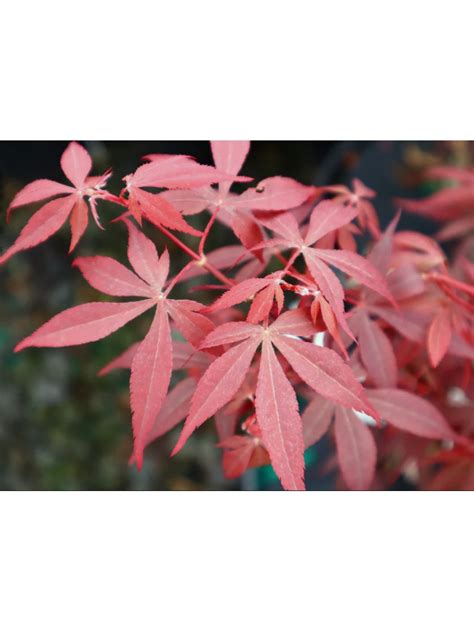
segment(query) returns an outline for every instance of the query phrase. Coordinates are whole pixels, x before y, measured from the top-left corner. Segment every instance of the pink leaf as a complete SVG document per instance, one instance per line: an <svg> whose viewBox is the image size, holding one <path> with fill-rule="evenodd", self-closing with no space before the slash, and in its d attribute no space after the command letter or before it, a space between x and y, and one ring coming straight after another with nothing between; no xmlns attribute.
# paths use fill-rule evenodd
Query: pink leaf
<svg viewBox="0 0 474 632"><path fill-rule="evenodd" d="M231 223L232 229L237 237L248 250L251 250L253 247L262 242L263 236L261 228L256 222L251 214L248 214L241 212L234 215Z"/></svg>
<svg viewBox="0 0 474 632"><path fill-rule="evenodd" d="M128 258L135 271L145 282L161 291L168 274L169 258L167 254L163 253L162 260L159 260L156 248L152 241L145 236L142 232L138 230L132 222L126 220L126 224L129 232L128 251Z"/></svg>
<svg viewBox="0 0 474 632"><path fill-rule="evenodd" d="M313 336L316 332L315 327L306 311L300 308L284 311L272 324L270 328L271 332L283 335L289 335L305 337Z"/></svg>
<svg viewBox="0 0 474 632"><path fill-rule="evenodd" d="M317 257L341 270L359 282L378 293L393 303L393 300L384 277L363 257L355 253L347 251L340 251L317 249L313 249Z"/></svg>
<svg viewBox="0 0 474 632"><path fill-rule="evenodd" d="M392 220L389 225L385 230L382 236L378 240L368 256L369 261L381 274L386 274L388 270L393 250L393 237L400 218L401 212L399 211Z"/></svg>
<svg viewBox="0 0 474 632"><path fill-rule="evenodd" d="M363 388L357 380L349 367L335 351L298 340L272 333L272 339L275 345L301 379L319 394L328 399L344 406L366 412L370 415L377 417L376 413L365 398Z"/></svg>
<svg viewBox="0 0 474 632"><path fill-rule="evenodd" d="M9 206L9 210L25 205L45 200L58 195L69 194L74 193L74 188L48 179L39 179L28 184L16 194Z"/></svg>
<svg viewBox="0 0 474 632"><path fill-rule="evenodd" d="M129 180L129 184L135 187L152 187L174 189L192 189L210 185L218 182L235 180L240 181L247 181L249 178L232 176L221 172L213 167L199 164L192 159L181 155L177 161L173 157L156 161L143 165L136 170Z"/></svg>
<svg viewBox="0 0 474 632"><path fill-rule="evenodd" d="M282 243L286 245L286 247L294 247L296 248L304 246L304 241L301 236L298 224L293 214L286 211L268 219L260 218L259 221L265 226L284 239L283 243L278 240L268 240L262 243L263 247L267 246L274 241L275 244Z"/></svg>
<svg viewBox="0 0 474 632"><path fill-rule="evenodd" d="M369 428L357 418L353 412L337 406L335 418L335 433L338 459L343 477L348 487L353 490L366 490L370 488L375 472L377 456L375 441Z"/></svg>
<svg viewBox="0 0 474 632"><path fill-rule="evenodd" d="M398 370L395 355L390 340L380 327L371 320L365 312L359 312L357 322L357 330L362 360L372 380L377 387L386 388L396 387Z"/></svg>
<svg viewBox="0 0 474 632"><path fill-rule="evenodd" d="M268 338L264 338L257 384L255 404L258 424L262 432L263 441L269 453L272 465L284 488L290 490L304 490L304 484L304 448L302 426L295 392L276 357L275 353Z"/></svg>
<svg viewBox="0 0 474 632"><path fill-rule="evenodd" d="M319 287L323 295L329 303L340 326L351 339L355 339L347 324L344 309L344 290L338 278L326 264L319 259L314 249L306 249L304 252L304 257L310 273Z"/></svg>
<svg viewBox="0 0 474 632"><path fill-rule="evenodd" d="M414 394L398 389L376 389L366 391L367 398L378 412L381 418L398 428L412 434L430 439L453 439L454 433L445 419L435 406L428 401Z"/></svg>
<svg viewBox="0 0 474 632"><path fill-rule="evenodd" d="M395 300L399 301L422 294L426 288L425 283L422 276L414 264L408 263L402 263L392 270L387 277L388 286L391 293Z"/></svg>
<svg viewBox="0 0 474 632"><path fill-rule="evenodd" d="M211 147L214 163L218 170L227 174L235 176L239 173L242 167L250 148L250 141L211 141ZM230 181L219 185L220 190L223 195L227 194L230 188Z"/></svg>
<svg viewBox="0 0 474 632"><path fill-rule="evenodd" d="M426 235L413 231L400 231L394 234L394 242L398 247L417 250L432 256L434 261L438 260L441 264L444 260L445 256L442 250L435 241Z"/></svg>
<svg viewBox="0 0 474 632"><path fill-rule="evenodd" d="M234 435L221 442L220 447L224 448L223 461L223 469L225 477L231 479L239 477L249 468L251 459L257 444L257 440L253 437L237 435Z"/></svg>
<svg viewBox="0 0 474 632"><path fill-rule="evenodd" d="M205 187L194 190L171 190L160 193L160 197L164 198L168 202L176 209L185 215L195 215L207 209L212 202L216 192L211 187Z"/></svg>
<svg viewBox="0 0 474 632"><path fill-rule="evenodd" d="M43 242L60 229L67 219L72 209L75 202L75 196L67 196L69 197L53 200L47 203L32 216L21 232L14 244L0 256L0 264L5 262L16 253L33 247Z"/></svg>
<svg viewBox="0 0 474 632"><path fill-rule="evenodd" d="M239 342L250 337L260 335L263 329L258 325L245 322L232 322L230 323L225 323L217 327L209 334L207 336L201 345L201 348L206 348Z"/></svg>
<svg viewBox="0 0 474 632"><path fill-rule="evenodd" d="M131 199L139 204L140 210L148 221L157 226L164 226L171 229L176 230L196 236L200 236L201 233L188 224L183 218L177 209L161 195L149 193L138 188L134 188L131 195Z"/></svg>
<svg viewBox="0 0 474 632"><path fill-rule="evenodd" d="M101 302L83 304L66 310L55 316L15 347L16 352L28 347L60 347L78 345L99 340L115 331L153 306L153 300L136 301L123 303Z"/></svg>
<svg viewBox="0 0 474 632"><path fill-rule="evenodd" d="M250 148L250 141L211 141L211 148L215 166L221 171L231 175L237 175L241 169L248 153Z"/></svg>
<svg viewBox="0 0 474 632"><path fill-rule="evenodd" d="M305 240L306 245L311 245L332 231L336 230L349 223L358 215L358 209L352 206L347 206L328 200L324 200L317 205L312 212Z"/></svg>
<svg viewBox="0 0 474 632"><path fill-rule="evenodd" d="M268 278L253 278L241 282L228 290L218 299L214 303L208 310L210 313L220 309L224 309L243 302L251 298L259 291L273 282Z"/></svg>
<svg viewBox="0 0 474 632"><path fill-rule="evenodd" d="M474 186L463 187L454 188L446 188L439 191L428 197L421 200L396 199L395 203L402 208L437 220L450 220L455 219L466 213L471 212L474 205Z"/></svg>
<svg viewBox="0 0 474 632"><path fill-rule="evenodd" d="M166 302L169 313L173 320L176 327L185 338L195 347L199 347L204 338L214 329L214 325L211 320L205 316L194 311L186 308L183 301L166 300Z"/></svg>
<svg viewBox="0 0 474 632"><path fill-rule="evenodd" d="M99 291L112 296L138 296L150 298L151 294L150 287L136 275L114 259L102 256L95 256L93 257L82 257L78 258L74 261L73 265L78 267L84 277L90 285Z"/></svg>
<svg viewBox="0 0 474 632"><path fill-rule="evenodd" d="M268 318L273 305L275 294L275 284L270 284L265 288L259 292L258 292L253 301L247 316L247 322L256 324Z"/></svg>
<svg viewBox="0 0 474 632"><path fill-rule="evenodd" d="M73 208L70 219L71 229L71 241L69 251L70 254L78 243L87 228L88 222L88 208L84 199L81 196L77 201Z"/></svg>
<svg viewBox="0 0 474 632"><path fill-rule="evenodd" d="M238 198L235 205L242 208L249 208L254 210L273 211L290 209L301 205L313 193L313 188L303 185L295 180L287 177L275 176L262 181L254 188L249 188L242 194Z"/></svg>
<svg viewBox="0 0 474 632"><path fill-rule="evenodd" d="M329 400L321 396L317 395L310 402L304 411L302 417L304 444L306 448L316 443L325 435L329 428L335 411L335 404Z"/></svg>
<svg viewBox="0 0 474 632"><path fill-rule="evenodd" d="M75 187L79 189L83 187L85 180L92 168L92 161L90 155L83 146L75 142L71 142L61 156L61 168L68 179L73 183Z"/></svg>
<svg viewBox="0 0 474 632"><path fill-rule="evenodd" d="M244 380L255 352L260 343L260 339L250 338L231 348L210 365L199 382L192 400L190 411L179 439L171 455L173 455L181 450L192 432L231 400L238 391Z"/></svg>
<svg viewBox="0 0 474 632"><path fill-rule="evenodd" d="M430 360L432 366L435 367L439 364L447 352L452 338L452 329L448 310L442 308L434 318L429 328L427 341Z"/></svg>
<svg viewBox="0 0 474 632"><path fill-rule="evenodd" d="M158 303L155 316L149 332L139 347L133 358L130 379L130 400L133 413L132 420L134 439L134 455L139 469L141 468L143 457L143 451L156 419L167 393L172 371L172 351L171 336L167 312L163 303Z"/></svg>
<svg viewBox="0 0 474 632"><path fill-rule="evenodd" d="M423 343L425 336L425 325L417 316L414 312L409 312L405 310L396 310L392 308L387 308L376 305L369 305L370 311L384 320L404 337L414 342Z"/></svg>

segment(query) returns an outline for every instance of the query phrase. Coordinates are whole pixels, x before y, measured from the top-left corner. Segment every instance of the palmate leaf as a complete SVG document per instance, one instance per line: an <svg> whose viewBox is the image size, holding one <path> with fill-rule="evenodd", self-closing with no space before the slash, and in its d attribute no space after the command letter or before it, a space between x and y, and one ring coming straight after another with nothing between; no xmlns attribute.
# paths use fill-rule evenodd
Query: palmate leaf
<svg viewBox="0 0 474 632"><path fill-rule="evenodd" d="M102 374L121 366L126 367L131 365L130 387L134 440L134 458L139 468L142 464L144 449L168 390L173 366L173 356L169 319L170 315L178 330L193 344L197 346L215 326L207 317L197 313L203 306L195 301L168 299L162 292L169 270L169 258L166 250L160 258L155 247L131 222L126 221L129 233L128 255L136 274L109 257L89 257L76 259L75 264L94 288L105 293L116 296L144 296L142 301L118 303L91 303L72 308L57 315L18 345L16 351L32 346L62 347L92 342L105 337L150 308L156 305L156 313L150 329L144 340L130 349L102 370Z"/></svg>
<svg viewBox="0 0 474 632"><path fill-rule="evenodd" d="M92 167L92 160L86 149L77 143L71 142L61 156L61 166L64 173L74 186L70 186L46 179L37 180L27 185L15 195L7 210L7 219L13 209L28 204L47 200L52 197L63 196L44 204L32 217L23 229L15 242L0 258L0 264L6 262L10 257L19 252L33 247L43 242L59 230L71 214L71 228L72 236L69 252L74 249L87 228L88 220L88 208L83 196L89 196L89 201L95 221L100 226L96 210L96 202L95 197L106 183L111 171L99 177L87 177Z"/></svg>
<svg viewBox="0 0 474 632"><path fill-rule="evenodd" d="M272 464L284 487L290 489L302 489L304 444L302 424L293 387L286 377L273 349L274 345L301 379L325 398L351 408L363 411L377 419L378 415L364 397L364 391L349 367L336 352L294 338L295 334L306 336L314 334L314 326L303 310L291 310L284 313L268 328L246 322L226 323L218 327L206 337L201 347L206 348L238 343L225 352L210 365L199 382L193 397L189 414L173 454L180 451L194 430L232 400L241 386L248 371L257 348L262 344L256 392L256 414L258 426L261 430L264 444L269 453Z"/></svg>

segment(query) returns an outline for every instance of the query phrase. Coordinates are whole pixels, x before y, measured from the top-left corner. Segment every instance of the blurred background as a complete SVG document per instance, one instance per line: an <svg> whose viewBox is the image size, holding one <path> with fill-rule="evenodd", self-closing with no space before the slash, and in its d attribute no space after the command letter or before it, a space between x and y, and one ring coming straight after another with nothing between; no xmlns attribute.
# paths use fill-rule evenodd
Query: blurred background
<svg viewBox="0 0 474 632"><path fill-rule="evenodd" d="M148 448L142 472L127 466L132 444L128 398L128 371L117 371L98 379L97 370L145 333L151 316L145 315L103 341L80 347L64 349L29 349L13 355L14 345L59 311L80 303L98 299L98 293L87 285L78 272L70 266L68 231L66 227L40 247L17 255L0 268L0 490L183 490L281 489L270 467L248 472L242 479L228 481L223 477L213 424L205 424L176 458L168 458L179 431L173 431ZM308 185L349 184L355 176L377 192L375 203L383 227L387 225L394 213L393 197L421 197L431 192L420 176L424 167L450 162L462 166L472 164L472 146L469 142L255 141L242 172L258 180L275 175L290 176ZM15 193L29 181L42 177L65 181L58 162L68 142L20 142L0 142L1 209L0 222L0 253L12 243L30 215L29 208L16 210L7 226L4 212ZM201 163L213 164L208 142L162 141L83 141L93 158L95 175L111 167L114 173L108 188L118 194L122 186L121 178L135 170L146 153L178 153L194 155ZM100 254L112 256L125 263L126 239L117 238L118 227L100 232L92 222L76 251L82 255ZM326 448L324 440L307 451L307 489L334 489L334 479L322 474L318 466ZM430 233L436 228L430 221L404 213L399 227ZM209 250L229 242L232 234L221 226L210 234ZM118 207L99 202L99 213L105 227L118 213ZM167 243L176 270L186 262L182 253ZM147 225L144 230L161 248L165 243L158 231ZM394 485L406 488L405 482Z"/></svg>

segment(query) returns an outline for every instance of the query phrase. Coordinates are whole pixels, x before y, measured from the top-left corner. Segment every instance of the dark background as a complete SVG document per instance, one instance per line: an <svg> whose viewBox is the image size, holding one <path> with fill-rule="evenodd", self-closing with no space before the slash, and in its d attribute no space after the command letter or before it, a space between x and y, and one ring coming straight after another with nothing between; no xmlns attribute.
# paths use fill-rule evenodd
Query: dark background
<svg viewBox="0 0 474 632"><path fill-rule="evenodd" d="M117 371L104 378L96 378L97 370L146 332L149 316L145 315L105 340L86 346L64 349L29 349L19 354L11 353L15 344L59 311L80 303L98 299L97 294L70 265L68 253L69 231L65 228L41 246L16 256L0 269L0 489L71 490L280 489L270 468L249 472L241 480L227 481L223 478L212 424L208 424L195 434L181 454L171 460L168 456L177 435L174 431L148 448L143 469L140 473L126 465L131 448L130 415L128 401L128 371ZM318 141L255 141L242 172L259 180L274 175L291 176L307 184L349 184L354 176L377 191L376 205L382 225L386 225L394 214L393 196L424 196L430 189L421 184L420 173L424 166L454 159L459 165L469 160L470 148L467 143L410 142ZM67 142L21 142L0 142L1 205L0 228L0 252L12 243L31 211L23 208L14 212L11 222L7 226L4 212L13 195L29 181L42 177L65 181L58 162ZM112 167L114 174L108 188L117 193L122 186L121 178L136 169L142 156L150 152L191 154L204 163L213 164L209 144L203 141L85 141L85 145L93 157L95 174ZM119 235L120 229L107 224L117 213L117 207L99 202L99 214L107 231L100 231L92 222L77 250L81 255L100 254L114 256L125 263L125 237ZM318 468L326 447L322 442L307 452L307 485L309 489L328 489L334 486L333 479L320 475ZM432 232L434 225L420 218L404 215L400 227ZM211 234L209 249L223 245L232 235L220 226ZM176 269L186 262L183 254L170 246L172 260ZM145 231L156 240L160 248L164 242L159 232L147 226Z"/></svg>

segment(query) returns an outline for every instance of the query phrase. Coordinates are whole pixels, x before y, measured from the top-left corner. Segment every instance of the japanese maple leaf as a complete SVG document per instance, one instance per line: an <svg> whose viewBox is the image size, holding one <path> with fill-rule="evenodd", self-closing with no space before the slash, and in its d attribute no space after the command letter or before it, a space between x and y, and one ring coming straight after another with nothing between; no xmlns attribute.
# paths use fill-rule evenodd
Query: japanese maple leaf
<svg viewBox="0 0 474 632"><path fill-rule="evenodd" d="M436 367L446 354L472 358L474 353L474 345L468 334L472 329L472 307L466 300L459 297L453 289L459 281L447 273L440 275L436 272L421 274L417 268L426 266L445 269L444 255L437 244L430 238L412 231L394 232L398 219L397 215L369 255L369 261L386 276L389 288L399 304L399 309L395 310L389 305L383 305L371 290L364 289L362 300L363 306L357 306L351 316L356 328L359 313L363 310L386 322L404 337L421 345L426 344L431 365ZM375 357L384 358L386 370L393 363L382 329L382 334L373 331L371 351L366 343L366 361L372 363L371 377L375 378L377 361ZM395 385L381 382L384 378L384 371L378 371L376 385L381 387ZM437 283L427 283L431 279ZM376 347L377 339L380 344Z"/></svg>
<svg viewBox="0 0 474 632"><path fill-rule="evenodd" d="M241 196L230 192L231 182L220 182L218 188L204 187L193 191L179 192L175 191L165 192L162 196L172 203L186 215L199 213L206 209L217 216L218 220L230 227L245 247L250 249L262 240L263 234L259 223L253 215L253 211L276 211L285 210L302 205L314 191L314 187L308 187L291 178L276 176L261 181L256 187L247 189ZM220 170L234 175L236 180L250 148L249 141L211 141L211 149L216 167Z"/></svg>
<svg viewBox="0 0 474 632"><path fill-rule="evenodd" d="M343 478L349 489L357 490L370 489L374 477L377 458L377 447L372 433L364 418L357 411L345 408L318 395L310 401L302 416L304 439L306 448L317 442L329 431L334 419L334 430L338 460ZM456 440L457 437L444 417L434 405L415 394L395 388L367 389L364 393L382 420L403 431L424 438L438 440Z"/></svg>
<svg viewBox="0 0 474 632"><path fill-rule="evenodd" d="M14 244L0 256L0 264L5 262L16 253L33 247L43 242L59 230L70 216L72 237L69 252L73 250L82 236L88 225L88 203L95 222L100 226L96 208L96 200L106 196L106 192L102 190L111 174L110 170L101 176L89 176L92 166L91 157L84 147L75 142L71 142L62 155L60 160L62 171L73 186L46 179L36 180L27 185L16 194L7 211L8 217L12 210L25 205L43 201L54 198L39 209L30 219L21 232Z"/></svg>
<svg viewBox="0 0 474 632"><path fill-rule="evenodd" d="M180 450L194 430L228 403L238 391L249 369L257 349L261 346L261 350L255 398L256 419L273 466L285 489L303 489L304 451L302 428L295 391L276 356L275 349L282 355L302 381L324 397L377 416L365 399L362 387L339 355L331 350L319 347L294 337L311 335L315 332L311 321L298 310L291 310L284 313L268 327L245 322L227 323L216 328L202 343L201 348L216 347L229 344L234 345L215 360L209 367L199 382L191 402L190 411L173 454Z"/></svg>
<svg viewBox="0 0 474 632"><path fill-rule="evenodd" d="M355 178L352 182L353 191L344 185L337 185L321 187L319 191L333 193L337 195L330 201L334 204L340 204L352 206L357 209L358 222L362 230L368 228L373 237L376 238L380 235L380 229L377 214L370 200L374 198L377 194L373 190L364 185L359 179ZM353 245L353 239L350 233L351 231L350 226L335 229L339 243L343 248L347 248L346 239ZM324 247L330 247L329 244Z"/></svg>
<svg viewBox="0 0 474 632"><path fill-rule="evenodd" d="M128 207L138 222L143 216L152 223L195 235L201 234L183 220L179 207L173 199L169 199L164 195L150 193L144 188L165 188L173 190L183 190L206 186L213 183L233 181L249 181L247 177L238 177L220 171L214 167L199 164L192 157L179 155L153 154L146 157L152 161L141 166L132 174L124 178L128 195Z"/></svg>
<svg viewBox="0 0 474 632"><path fill-rule="evenodd" d="M250 247L262 239L262 232L252 216L246 210L238 215L233 212L232 200L237 197L229 192L233 180L220 182L217 189L210 186L205 186L197 189L185 191L167 191L160 195L173 204L185 215L193 215L207 209L213 214L219 215L218 219L231 228L244 245ZM248 153L250 146L249 141L211 141L211 148L216 168L234 176L238 175Z"/></svg>
<svg viewBox="0 0 474 632"><path fill-rule="evenodd" d="M143 452L166 396L172 372L172 345L169 318L173 319L174 325L183 336L196 346L214 326L210 320L198 313L203 306L195 301L170 299L164 288L169 270L169 257L166 250L160 258L153 243L130 222L126 221L129 233L128 257L134 273L112 258L106 257L80 257L74 262L90 285L101 292L112 296L141 297L140 301L124 302L88 303L65 310L54 317L16 346L16 351L31 347L60 347L77 345L99 340L107 336L149 309L155 308L155 314L150 328L144 339L134 351L131 365L130 388L134 442L134 454L139 468L142 464Z"/></svg>
<svg viewBox="0 0 474 632"><path fill-rule="evenodd" d="M305 237L302 236L297 222L290 213L285 213L269 220L265 223L278 237L263 243L262 247L275 246L294 249L292 261L300 254L303 255L309 271L323 295L330 305L341 328L352 338L352 334L347 325L344 312L344 289L338 278L327 264L336 267L353 278L391 301L393 301L385 280L375 267L363 257L353 252L339 250L339 251L317 248L313 246L317 241L332 231L351 222L356 216L358 212L356 208L352 206L336 205L330 201L325 200L319 203L312 212Z"/></svg>

